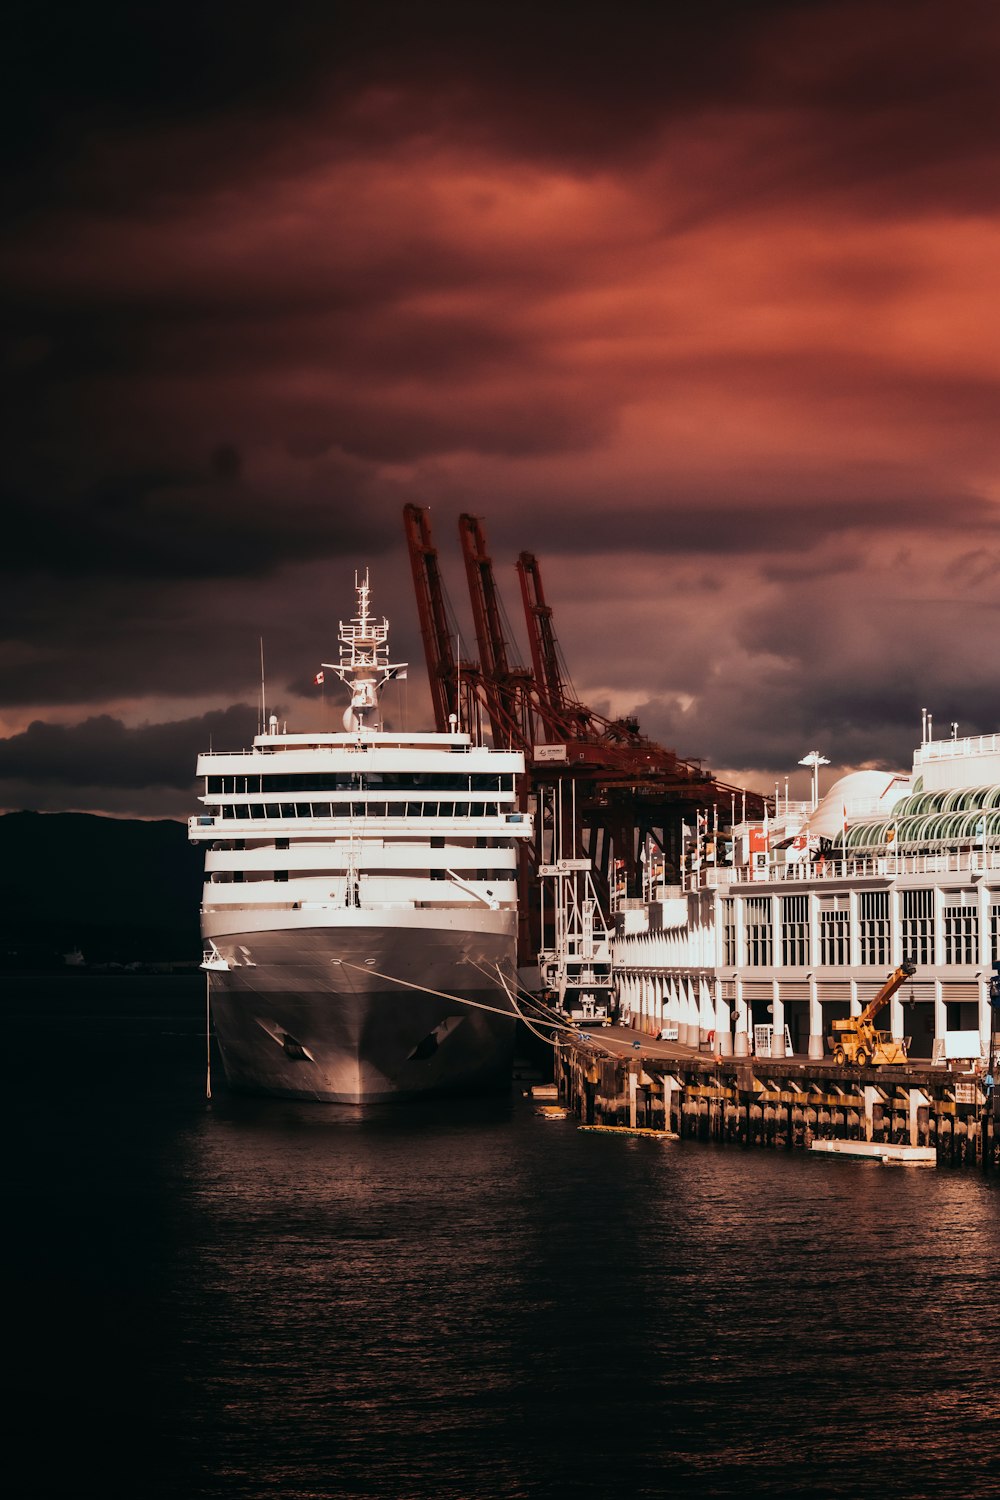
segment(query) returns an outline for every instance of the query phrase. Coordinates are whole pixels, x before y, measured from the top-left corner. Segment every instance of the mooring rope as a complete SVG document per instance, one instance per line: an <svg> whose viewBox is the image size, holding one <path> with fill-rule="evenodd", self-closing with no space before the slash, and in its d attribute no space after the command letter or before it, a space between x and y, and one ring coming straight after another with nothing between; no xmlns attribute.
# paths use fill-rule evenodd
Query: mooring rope
<svg viewBox="0 0 1000 1500"><path fill-rule="evenodd" d="M346 960L340 960L344 966L410 989L505 1017L510 1017L512 1012L465 997L451 994L380 972L371 967L352 964ZM496 970L497 978L511 1005L514 1017L522 1021L531 1033L548 1045L555 1047L556 1043L550 1035L546 1035L537 1029L531 1018L525 1015L498 964ZM576 1026L557 1020L544 1022L554 1029L572 1032L577 1030ZM488 970L473 962L471 966L488 979L492 978ZM530 999L527 991L522 992Z"/></svg>
<svg viewBox="0 0 1000 1500"><path fill-rule="evenodd" d="M342 959L341 964L360 973L368 974L398 985L456 1003L465 1005L505 1017L510 1018L510 1011L462 997L433 989L427 986L403 980L397 976L388 975L367 966L356 965Z"/></svg>
<svg viewBox="0 0 1000 1500"><path fill-rule="evenodd" d="M517 996L512 992L502 971L497 963L496 968L497 978L508 997L516 1015L535 1037L554 1048L556 1043L551 1035L546 1035L539 1031L519 1005ZM542 1024L549 1026L551 1030L559 1030L572 1032L577 1029L574 1025L557 1018L541 1017ZM537 1001L519 984L518 989L524 997L537 1007ZM487 978L491 977L488 970L473 962L474 967Z"/></svg>

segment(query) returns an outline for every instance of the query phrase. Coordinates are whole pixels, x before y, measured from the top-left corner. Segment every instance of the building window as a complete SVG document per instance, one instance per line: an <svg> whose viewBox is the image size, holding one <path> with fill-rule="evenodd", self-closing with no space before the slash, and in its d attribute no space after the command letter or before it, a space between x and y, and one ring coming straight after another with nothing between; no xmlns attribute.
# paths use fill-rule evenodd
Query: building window
<svg viewBox="0 0 1000 1500"><path fill-rule="evenodd" d="M748 966L770 967L773 963L773 936L772 931L771 900L770 896L746 897L744 909L745 929L746 962Z"/></svg>
<svg viewBox="0 0 1000 1500"><path fill-rule="evenodd" d="M859 903L860 913L860 961L862 965L885 967L891 962L889 896L888 891L860 892Z"/></svg>
<svg viewBox="0 0 1000 1500"><path fill-rule="evenodd" d="M842 966L850 964L850 920L849 897L823 897L820 913L820 963L824 966Z"/></svg>
<svg viewBox="0 0 1000 1500"><path fill-rule="evenodd" d="M992 904L990 910L991 956L991 962L1000 961L1000 904Z"/></svg>
<svg viewBox="0 0 1000 1500"><path fill-rule="evenodd" d="M809 899L807 894L781 897L782 945L782 964L789 967L803 967L809 964Z"/></svg>
<svg viewBox="0 0 1000 1500"><path fill-rule="evenodd" d="M979 928L977 898L974 892L963 892L951 897L943 909L944 961L946 965L975 965L979 960Z"/></svg>
<svg viewBox="0 0 1000 1500"><path fill-rule="evenodd" d="M735 900L727 898L722 901L722 964L726 967L736 967L738 962L737 953Z"/></svg>
<svg viewBox="0 0 1000 1500"><path fill-rule="evenodd" d="M921 890L903 890L902 896L901 936L903 957L922 967L934 965L935 932L934 927L933 889Z"/></svg>

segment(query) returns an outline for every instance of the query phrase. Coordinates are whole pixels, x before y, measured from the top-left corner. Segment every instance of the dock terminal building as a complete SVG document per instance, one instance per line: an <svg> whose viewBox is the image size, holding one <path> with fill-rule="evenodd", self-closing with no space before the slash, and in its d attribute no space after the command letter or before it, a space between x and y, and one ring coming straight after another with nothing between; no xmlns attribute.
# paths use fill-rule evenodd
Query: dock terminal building
<svg viewBox="0 0 1000 1500"><path fill-rule="evenodd" d="M879 1025L907 1041L910 1057L935 1061L989 1056L992 1015L988 985L1000 953L1000 735L933 740L925 731L909 774L864 770L844 775L820 798L805 803L777 802L774 817L719 833L701 820L691 834L678 884L652 845L644 851L643 896L613 899L616 931L614 955L621 1015L640 1031L711 1049L722 1056L829 1057L832 1020L860 1012L895 966L909 958L917 969L879 1017Z"/></svg>

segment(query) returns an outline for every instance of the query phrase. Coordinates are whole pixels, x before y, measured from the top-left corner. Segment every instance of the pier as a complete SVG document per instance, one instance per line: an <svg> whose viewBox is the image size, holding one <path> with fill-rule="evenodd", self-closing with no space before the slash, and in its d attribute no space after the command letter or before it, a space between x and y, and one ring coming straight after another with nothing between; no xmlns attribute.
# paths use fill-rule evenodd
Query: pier
<svg viewBox="0 0 1000 1500"><path fill-rule="evenodd" d="M905 1065L859 1068L801 1058L724 1058L617 1028L563 1037L555 1052L554 1075L559 1101L584 1125L618 1126L626 1130L664 1132L685 1141L713 1142L746 1148L801 1149L865 1156L884 1161L1000 1170L1000 1116L996 1091L988 1100L980 1078L916 1060Z"/></svg>

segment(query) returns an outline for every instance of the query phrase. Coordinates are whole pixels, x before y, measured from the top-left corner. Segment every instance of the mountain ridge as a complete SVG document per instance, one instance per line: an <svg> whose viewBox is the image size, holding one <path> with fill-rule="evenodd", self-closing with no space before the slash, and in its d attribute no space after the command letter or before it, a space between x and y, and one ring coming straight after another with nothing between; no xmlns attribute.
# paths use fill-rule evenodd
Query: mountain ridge
<svg viewBox="0 0 1000 1500"><path fill-rule="evenodd" d="M42 813L26 810L0 814L0 967L47 967L64 964L63 955L79 949L87 963L136 963L198 961L201 952L199 926L204 850L188 843L186 824L169 820L148 821L115 818L87 813Z"/></svg>

